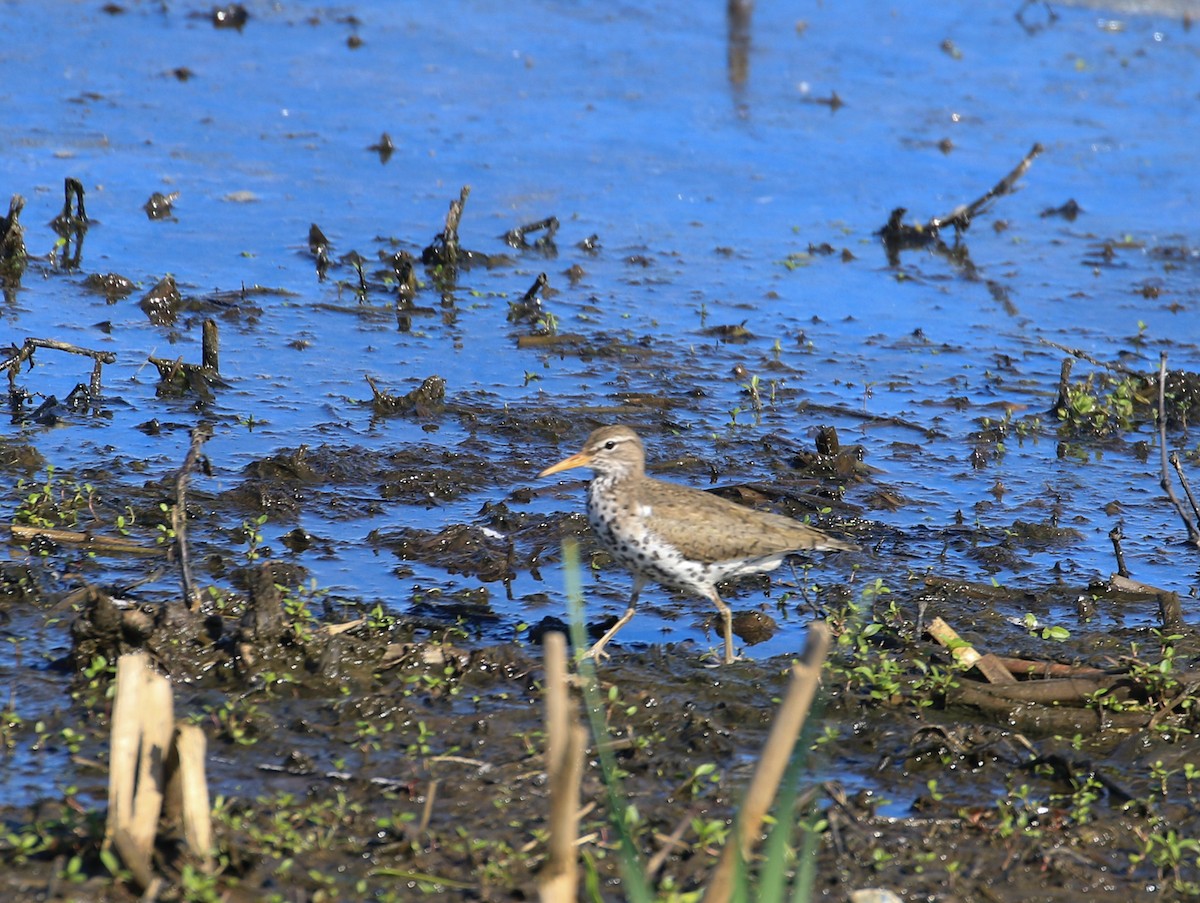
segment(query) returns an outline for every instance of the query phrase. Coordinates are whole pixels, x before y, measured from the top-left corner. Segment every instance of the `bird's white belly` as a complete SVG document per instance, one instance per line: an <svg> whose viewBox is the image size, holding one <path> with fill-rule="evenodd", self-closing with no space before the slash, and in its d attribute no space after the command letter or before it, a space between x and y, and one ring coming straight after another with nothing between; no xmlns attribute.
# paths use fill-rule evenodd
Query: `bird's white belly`
<svg viewBox="0 0 1200 903"><path fill-rule="evenodd" d="M601 493L589 492L587 511L588 521L603 547L625 568L649 580L683 591L707 597L715 584L741 574L754 573L777 567L785 555L767 556L761 559L705 562L691 558L650 529L649 525L653 510L649 505L639 504L618 510L619 506Z"/></svg>

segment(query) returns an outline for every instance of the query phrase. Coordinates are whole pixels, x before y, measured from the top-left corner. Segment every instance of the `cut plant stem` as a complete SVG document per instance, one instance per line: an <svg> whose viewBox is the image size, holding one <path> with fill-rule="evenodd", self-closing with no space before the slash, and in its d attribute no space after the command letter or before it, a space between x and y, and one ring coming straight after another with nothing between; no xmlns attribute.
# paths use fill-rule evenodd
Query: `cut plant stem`
<svg viewBox="0 0 1200 903"><path fill-rule="evenodd" d="M773 722L767 740L735 823L735 829L727 840L717 867L703 897L704 903L727 903L732 894L739 865L748 861L766 815L777 794L779 786L814 699L819 683L821 670L830 648L831 633L824 621L811 624L803 660L793 664L786 694Z"/></svg>
<svg viewBox="0 0 1200 903"><path fill-rule="evenodd" d="M570 716L571 707L566 664L566 636L552 631L543 640L546 682L546 768L550 793L549 839L548 844L549 859L539 878L539 897L542 903L571 903L578 898L578 852L577 848L580 789L587 731Z"/></svg>

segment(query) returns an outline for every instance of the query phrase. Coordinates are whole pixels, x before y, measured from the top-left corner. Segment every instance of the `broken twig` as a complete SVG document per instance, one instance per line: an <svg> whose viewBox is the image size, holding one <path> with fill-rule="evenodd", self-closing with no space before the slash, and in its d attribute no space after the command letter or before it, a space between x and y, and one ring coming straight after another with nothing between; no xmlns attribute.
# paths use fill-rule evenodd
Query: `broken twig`
<svg viewBox="0 0 1200 903"><path fill-rule="evenodd" d="M973 666L983 674L991 684L1012 684L1017 681L1000 660L993 653L981 654L971 645L960 637L940 616L932 621L927 630L937 641L948 649L953 657L967 668Z"/></svg>
<svg viewBox="0 0 1200 903"><path fill-rule="evenodd" d="M197 611L201 603L201 596L194 584L191 571L187 537L186 491L189 478L201 457L200 452L204 443L212 434L211 426L202 424L193 429L189 449L182 465L177 474L175 483L176 499L171 512L172 527L175 538L174 547L179 557L182 593L190 611Z"/></svg>
<svg viewBox="0 0 1200 903"><path fill-rule="evenodd" d="M933 245L941 246L940 233L946 226L953 226L957 235L967 231L975 217L986 210L993 200L1013 191L1016 183L1027 171L1035 158L1043 152L1043 146L1038 142L1013 169L982 196L969 204L961 205L946 215L932 218L925 224L909 225L902 222L907 210L903 208L894 208L887 223L878 233L883 239L890 262L896 263L900 251Z"/></svg>
<svg viewBox="0 0 1200 903"><path fill-rule="evenodd" d="M0 368L8 372L11 393L22 363L27 362L32 363L34 354L38 348L42 348L91 357L94 362L89 388L92 397L99 396L102 365L114 363L117 359L115 354L111 352L94 350L51 339L26 338L21 347L0 363Z"/></svg>
<svg viewBox="0 0 1200 903"><path fill-rule="evenodd" d="M1184 525L1188 535L1186 540L1192 545L1200 549L1200 531L1196 523L1184 508L1173 489L1168 464L1165 393L1167 355L1165 351L1160 353L1160 361L1158 385L1158 418L1161 459L1161 471L1160 484Z"/></svg>

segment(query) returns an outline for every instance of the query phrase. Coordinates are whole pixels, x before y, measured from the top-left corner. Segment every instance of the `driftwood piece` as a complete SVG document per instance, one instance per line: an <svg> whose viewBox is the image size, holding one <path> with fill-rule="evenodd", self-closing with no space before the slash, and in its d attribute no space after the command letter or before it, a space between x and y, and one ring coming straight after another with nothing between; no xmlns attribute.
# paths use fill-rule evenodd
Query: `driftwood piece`
<svg viewBox="0 0 1200 903"><path fill-rule="evenodd" d="M70 531L20 525L10 525L8 529L14 539L27 541L41 536L53 542L66 545L77 545L90 552L155 556L162 555L164 551L160 546L149 546L121 537L104 536L85 531Z"/></svg>
<svg viewBox="0 0 1200 903"><path fill-rule="evenodd" d="M907 210L903 208L894 208L887 223L878 233L882 238L890 261L894 266L901 250L931 246L940 246L940 233L947 226L953 227L957 235L967 231L975 217L986 210L994 199L1012 192L1017 182L1029 168L1035 158L1043 152L1043 146L1038 142L1012 170L983 195L971 203L958 206L948 214L932 218L922 225L910 225L902 222Z"/></svg>
<svg viewBox="0 0 1200 903"><path fill-rule="evenodd" d="M538 221L513 228L503 236L503 240L512 248L519 249L535 248L552 251L554 247L554 237L560 225L559 219L553 215ZM532 243L527 240L527 236L531 233L545 230L545 235L541 236Z"/></svg>
<svg viewBox="0 0 1200 903"><path fill-rule="evenodd" d="M1146 726L1152 720L1146 712L1114 712L1098 708L1064 705L1053 705L1016 701L999 694L996 686L964 684L947 692L947 703L972 706L1009 727L1021 732L1070 736L1076 733L1091 734L1109 728L1135 729Z"/></svg>
<svg viewBox="0 0 1200 903"><path fill-rule="evenodd" d="M87 356L93 359L93 368L89 386L90 393L94 397L100 393L102 365L114 363L117 358L115 353L90 349L51 339L33 338L26 338L20 348L0 362L0 369L8 371L10 393L14 387L16 378L23 363L28 362L32 363L35 352L40 348Z"/></svg>
<svg viewBox="0 0 1200 903"><path fill-rule="evenodd" d="M983 674L991 684L1011 684L1017 681L995 654L982 654L964 640L941 618L935 618L928 627L928 631L937 641L950 650L953 657L965 666L969 667L973 666Z"/></svg>
<svg viewBox="0 0 1200 903"><path fill-rule="evenodd" d="M997 660L1014 676L1020 678L1064 678L1068 677L1089 678L1100 678L1117 672L1093 667L1070 665L1062 663L1030 660L996 655Z"/></svg>
<svg viewBox="0 0 1200 903"><path fill-rule="evenodd" d="M1141 378L1144 374L1116 362L1109 362L1101 360L1081 349L1072 347L1041 337L1040 342L1070 355L1064 362L1073 358L1084 360L1103 369L1126 376ZM1063 383L1060 379L1060 396L1063 396L1062 389ZM1064 376L1069 376L1069 369Z"/></svg>

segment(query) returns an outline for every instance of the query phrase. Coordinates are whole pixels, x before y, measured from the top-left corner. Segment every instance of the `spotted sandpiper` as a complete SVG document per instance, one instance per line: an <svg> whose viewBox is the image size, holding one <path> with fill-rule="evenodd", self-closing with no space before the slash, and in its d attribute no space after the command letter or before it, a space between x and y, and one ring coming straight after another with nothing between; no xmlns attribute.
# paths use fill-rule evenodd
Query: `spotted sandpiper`
<svg viewBox="0 0 1200 903"><path fill-rule="evenodd" d="M648 580L710 599L722 615L725 664L734 661L731 610L719 595L715 584L737 576L769 571L779 566L790 552L803 551L853 551L859 547L783 516L754 510L701 490L646 477L644 444L634 430L620 425L598 428L588 437L581 451L540 472L539 478L581 466L595 471L587 492L587 517L602 546L633 575L632 594L625 612L586 654L599 659L605 646L633 616L640 591Z"/></svg>

